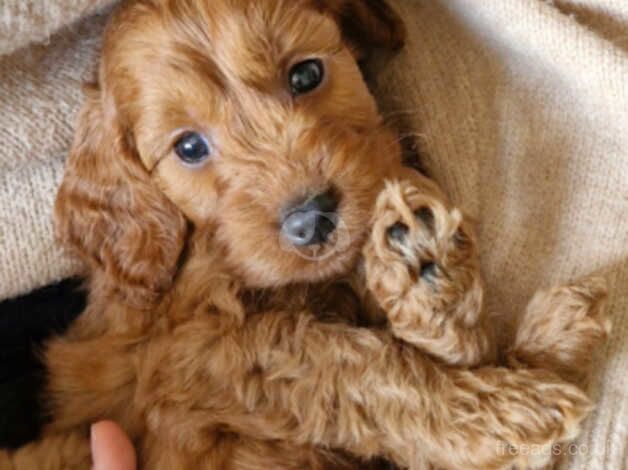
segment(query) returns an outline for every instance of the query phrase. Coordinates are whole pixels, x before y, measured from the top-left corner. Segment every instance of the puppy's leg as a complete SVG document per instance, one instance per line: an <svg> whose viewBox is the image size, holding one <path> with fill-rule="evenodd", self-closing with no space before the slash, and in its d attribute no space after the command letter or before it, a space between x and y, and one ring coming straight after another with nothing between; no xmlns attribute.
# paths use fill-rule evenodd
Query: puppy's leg
<svg viewBox="0 0 628 470"><path fill-rule="evenodd" d="M151 432L160 436L186 436L179 446L199 445L193 452L202 451L207 435L217 429L227 429L247 439L290 442L294 445L339 449L366 460L382 455L402 467L425 469L431 461L440 468L500 469L516 463L527 464L530 458L521 451L524 445L548 446L577 434L578 425L589 410L589 401L580 390L546 371L511 370L494 366L473 370L458 370L433 361L417 348L400 341L386 331L319 322L311 314L291 312L266 312L248 318L243 325L227 330L216 325L215 318L202 318L177 328L150 352L151 364L145 368L136 399L146 404L145 412ZM166 413L173 404L173 397L177 397L175 413Z"/></svg>
<svg viewBox="0 0 628 470"><path fill-rule="evenodd" d="M408 181L389 183L377 201L372 235L364 250L367 286L387 315L393 334L448 364L469 366L489 361L494 355L491 326L482 309L483 291L473 233L458 209L448 209L446 202L433 192L421 190Z"/></svg>
<svg viewBox="0 0 628 470"><path fill-rule="evenodd" d="M89 470L92 464L89 438L86 432L77 431L63 434L50 435L12 452L0 450L0 470L28 470L39 469L62 470Z"/></svg>
<svg viewBox="0 0 628 470"><path fill-rule="evenodd" d="M523 364L529 367L542 367L556 373L564 379L574 384L585 387L588 383L591 373L591 365L595 352L605 340L610 330L610 322L604 312L606 289L604 280L600 278L590 278L583 281L537 293L530 302L518 327L513 346L507 354L508 361L515 366Z"/></svg>
<svg viewBox="0 0 628 470"><path fill-rule="evenodd" d="M136 381L135 360L135 351L140 339L126 337L122 335L104 335L98 338L87 340L72 340L65 338L57 338L48 344L45 355L47 374L46 398L50 407L51 421L46 430L51 433L59 433L86 426L105 418L114 420L131 435L140 418L133 410L133 395Z"/></svg>
<svg viewBox="0 0 628 470"><path fill-rule="evenodd" d="M595 352L605 341L610 331L611 324L604 311L607 292L605 282L602 278L589 278L568 285L538 292L530 302L519 324L513 346L507 353L506 357L509 364L515 367L542 367L556 373L564 379L583 388L587 387L592 375L592 361L595 356ZM553 458L547 469L553 468L567 455L564 450L557 446L552 449Z"/></svg>

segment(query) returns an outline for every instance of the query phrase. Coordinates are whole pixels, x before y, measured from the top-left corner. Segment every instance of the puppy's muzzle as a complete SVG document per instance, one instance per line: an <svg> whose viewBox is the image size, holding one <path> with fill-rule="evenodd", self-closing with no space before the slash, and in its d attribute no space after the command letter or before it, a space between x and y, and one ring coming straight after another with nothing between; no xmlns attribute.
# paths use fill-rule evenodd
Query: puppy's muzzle
<svg viewBox="0 0 628 470"><path fill-rule="evenodd" d="M307 246L317 244L325 243L336 228L338 221L338 216L336 212L338 205L337 197L330 191L329 191L309 199L304 203L287 211L281 223L281 233L289 242L296 246Z"/></svg>

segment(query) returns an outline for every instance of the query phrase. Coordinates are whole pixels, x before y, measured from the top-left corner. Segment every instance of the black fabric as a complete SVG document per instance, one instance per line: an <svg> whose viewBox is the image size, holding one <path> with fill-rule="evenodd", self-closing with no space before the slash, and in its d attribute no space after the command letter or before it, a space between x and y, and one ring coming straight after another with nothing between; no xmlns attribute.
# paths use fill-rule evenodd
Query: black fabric
<svg viewBox="0 0 628 470"><path fill-rule="evenodd" d="M77 279L68 279L57 284L46 287L21 297L0 303L0 448L15 448L36 438L45 419L40 398L46 376L39 356L43 343L53 335L63 333L71 323L85 308L85 293L80 289L81 281Z"/></svg>

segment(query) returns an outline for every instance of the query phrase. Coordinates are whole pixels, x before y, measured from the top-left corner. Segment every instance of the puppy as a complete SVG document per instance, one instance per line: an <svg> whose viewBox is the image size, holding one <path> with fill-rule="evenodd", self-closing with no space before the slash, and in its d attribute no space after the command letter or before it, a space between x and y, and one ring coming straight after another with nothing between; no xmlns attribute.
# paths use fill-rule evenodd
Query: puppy
<svg viewBox="0 0 628 470"><path fill-rule="evenodd" d="M489 321L482 314L482 290L472 230L431 181L402 166L397 135L385 128L356 62L373 47L400 48L404 28L392 10L378 0L140 0L121 5L106 30L97 83L88 93L56 205L57 235L87 263L89 280L89 306L67 335L50 342L44 354L49 373L47 394L51 420L42 439L13 453L0 454L0 468L90 468L88 425L105 417L119 422L136 443L141 468L172 469L360 468L379 456L407 468L490 469L545 465L549 459L521 451L532 444L544 449L574 437L591 404L579 388L569 383L585 348L601 342L604 330L600 307L604 289L595 281L543 294L526 314L516 346L508 354L512 368L484 365L494 360ZM558 311L552 326L533 327ZM546 358L551 370L529 368L542 366Z"/></svg>

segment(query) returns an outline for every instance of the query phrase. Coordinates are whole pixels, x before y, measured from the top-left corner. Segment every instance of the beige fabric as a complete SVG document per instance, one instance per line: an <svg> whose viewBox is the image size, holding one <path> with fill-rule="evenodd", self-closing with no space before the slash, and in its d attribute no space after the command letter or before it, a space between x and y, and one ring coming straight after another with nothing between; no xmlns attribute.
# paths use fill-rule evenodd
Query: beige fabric
<svg viewBox="0 0 628 470"><path fill-rule="evenodd" d="M113 0L1 0L0 4L0 54L7 54L21 47L33 42L41 42L48 41L52 33L62 27L67 25L112 3Z"/></svg>
<svg viewBox="0 0 628 470"><path fill-rule="evenodd" d="M53 241L51 214L52 203L63 172L63 164L72 132L74 116L81 101L81 83L91 78L95 53L106 17L106 9L114 0L0 0L0 57L0 87L0 299L12 296L46 284L75 272L77 265L64 257ZM66 29L51 38L51 34L62 27ZM82 16L93 13L93 17L85 21ZM47 47L36 43L48 43ZM28 44L32 46L19 49ZM74 24L80 18L82 22Z"/></svg>
<svg viewBox="0 0 628 470"><path fill-rule="evenodd" d="M628 191L628 6L627 0L393 0L409 25L409 46L384 67L377 65L379 95L389 120L415 136L428 170L466 210L478 219L484 271L488 282L488 309L505 321L519 313L534 290L594 272L605 273L611 288L610 310L614 316L615 329L607 350L600 356L598 379L592 389L600 404L572 457L571 468L578 470L624 470L628 464ZM79 101L79 82L89 75L102 19L91 19L53 38L47 48L34 47L0 60L0 298L21 292L73 272L73 265L53 247L50 210ZM0 15L0 49L7 49L6 28ZM19 38L42 39L38 33L21 32ZM72 4L71 0L51 0L44 5ZM60 22L56 19L41 30L48 31Z"/></svg>
<svg viewBox="0 0 628 470"><path fill-rule="evenodd" d="M570 0L550 2L531 0L395 0L409 26L408 48L379 71L379 94L390 120L415 134L427 168L457 202L478 220L483 267L488 283L488 309L505 320L516 317L536 289L596 272L605 274L611 286L610 310L614 316L614 334L599 364L599 375L593 390L600 403L574 453L570 468L581 470L622 470L628 468L628 207L628 0Z"/></svg>
<svg viewBox="0 0 628 470"><path fill-rule="evenodd" d="M62 255L53 238L51 213L56 190L62 176L64 160L72 134L74 117L82 99L81 84L93 76L93 64L105 16L95 17L54 37L48 47L38 46L16 51L11 55L0 58L0 299L12 296L61 278L74 272L77 266Z"/></svg>

